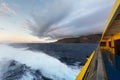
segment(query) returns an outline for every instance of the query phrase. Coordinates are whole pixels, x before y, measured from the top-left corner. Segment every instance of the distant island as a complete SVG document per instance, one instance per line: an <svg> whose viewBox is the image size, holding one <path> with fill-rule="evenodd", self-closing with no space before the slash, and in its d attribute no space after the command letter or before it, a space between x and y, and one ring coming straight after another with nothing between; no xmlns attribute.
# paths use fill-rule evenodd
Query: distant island
<svg viewBox="0 0 120 80"><path fill-rule="evenodd" d="M98 43L102 35L103 34L94 34L90 35L84 36L73 38L67 38L61 39L55 42L56 43Z"/></svg>

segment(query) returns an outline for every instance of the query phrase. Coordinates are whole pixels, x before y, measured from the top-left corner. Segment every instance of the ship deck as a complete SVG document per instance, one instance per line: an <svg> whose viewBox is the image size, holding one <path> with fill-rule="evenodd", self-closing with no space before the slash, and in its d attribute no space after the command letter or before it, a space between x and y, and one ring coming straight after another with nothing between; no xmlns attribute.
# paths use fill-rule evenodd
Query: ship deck
<svg viewBox="0 0 120 80"><path fill-rule="evenodd" d="M104 64L106 72L106 73L108 80L118 80L120 77L120 56L111 54L110 52L104 51L103 50L102 55Z"/></svg>

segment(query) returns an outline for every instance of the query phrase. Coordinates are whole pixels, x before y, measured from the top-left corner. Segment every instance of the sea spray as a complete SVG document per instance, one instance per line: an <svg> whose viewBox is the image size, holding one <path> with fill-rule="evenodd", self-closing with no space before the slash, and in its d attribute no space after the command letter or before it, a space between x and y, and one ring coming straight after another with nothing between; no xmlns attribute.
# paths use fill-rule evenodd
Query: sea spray
<svg viewBox="0 0 120 80"><path fill-rule="evenodd" d="M77 73L65 64L61 62L57 59L50 56L42 52L35 52L27 50L25 49L27 48L14 48L10 46L2 44L0 46L0 72L1 72L0 77L2 76L2 72L4 72L8 69L4 66L8 66L7 65L6 61L7 62L10 60L14 60L19 62L23 64L25 64L33 69L38 70L40 70L42 74L43 75L54 80L63 80L61 79L70 80L74 80L78 73Z"/></svg>

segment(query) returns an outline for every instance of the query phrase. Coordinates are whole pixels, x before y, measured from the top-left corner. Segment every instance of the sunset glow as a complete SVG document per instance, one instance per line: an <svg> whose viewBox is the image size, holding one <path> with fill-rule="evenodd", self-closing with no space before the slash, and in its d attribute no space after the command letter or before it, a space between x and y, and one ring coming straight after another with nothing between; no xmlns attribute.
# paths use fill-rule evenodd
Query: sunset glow
<svg viewBox="0 0 120 80"><path fill-rule="evenodd" d="M55 41L59 39L74 37L79 37L83 35L94 34L98 33L102 33L104 26L107 20L109 14L114 3L114 0L108 1L110 0L97 0L99 1L94 0L88 1L86 0L52 0L53 1L45 0L0 0L0 42L42 42L40 43L47 42L51 42ZM87 1L87 5L86 2L86 1Z"/></svg>

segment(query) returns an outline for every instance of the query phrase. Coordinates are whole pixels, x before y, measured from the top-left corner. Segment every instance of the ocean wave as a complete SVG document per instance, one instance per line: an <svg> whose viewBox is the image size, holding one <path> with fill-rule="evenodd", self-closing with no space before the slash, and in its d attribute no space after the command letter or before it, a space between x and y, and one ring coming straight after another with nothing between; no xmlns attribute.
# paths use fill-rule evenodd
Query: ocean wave
<svg viewBox="0 0 120 80"><path fill-rule="evenodd" d="M79 71L79 69L75 69L78 70L76 72L74 68L72 68L67 65L63 63L57 59L46 54L42 52L36 52L28 50L27 50L24 48L15 48L7 45L1 44L0 47L0 73L1 71L0 76L1 80L4 75L2 74L5 74L9 69L9 64L8 62L12 60L14 60L21 63L22 64L24 64L34 70L39 70L43 76L49 78L53 80L74 80L77 75ZM24 79L22 80L29 80L25 78L28 78L24 76Z"/></svg>

